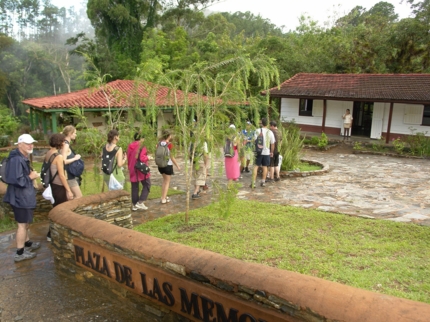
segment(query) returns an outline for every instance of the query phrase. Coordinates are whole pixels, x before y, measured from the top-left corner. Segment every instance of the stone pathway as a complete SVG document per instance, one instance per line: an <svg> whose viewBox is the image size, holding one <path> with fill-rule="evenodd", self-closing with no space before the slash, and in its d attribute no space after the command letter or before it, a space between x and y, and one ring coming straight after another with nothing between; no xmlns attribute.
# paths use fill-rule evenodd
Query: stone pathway
<svg viewBox="0 0 430 322"><path fill-rule="evenodd" d="M389 220L398 222L415 223L426 226L430 226L430 159L401 158L379 155L355 154L351 153L352 149L348 150L335 148L330 151L305 150L304 159L317 161L330 166L329 172L322 175L283 179L279 182L271 183L261 188L257 183L257 188L253 190L248 187L251 181L251 173L244 173L240 181L243 185L238 194L238 198L316 209L367 218ZM143 217L154 218L164 215L166 211L174 213L185 210L185 195L172 197L172 203L165 208L160 210L158 206L159 201L149 201L150 210ZM209 177L209 186L214 179L224 184L226 180L224 175L222 159L214 163L215 170L213 176ZM181 172L172 177L171 186L181 190L185 190L185 176ZM208 195L204 196L199 200L190 200L191 208L200 207L210 202L210 190ZM152 180L154 184L162 184L157 173ZM136 213L136 223L146 220Z"/></svg>

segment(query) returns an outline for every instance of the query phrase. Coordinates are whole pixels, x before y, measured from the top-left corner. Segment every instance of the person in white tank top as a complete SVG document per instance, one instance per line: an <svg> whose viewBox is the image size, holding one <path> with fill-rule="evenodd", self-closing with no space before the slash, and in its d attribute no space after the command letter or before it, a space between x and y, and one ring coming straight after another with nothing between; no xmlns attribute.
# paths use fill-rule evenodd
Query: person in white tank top
<svg viewBox="0 0 430 322"><path fill-rule="evenodd" d="M352 122L353 118L351 114L349 109L347 109L345 114L342 116L344 121L344 141L346 137L348 139L350 136L350 130L352 126Z"/></svg>

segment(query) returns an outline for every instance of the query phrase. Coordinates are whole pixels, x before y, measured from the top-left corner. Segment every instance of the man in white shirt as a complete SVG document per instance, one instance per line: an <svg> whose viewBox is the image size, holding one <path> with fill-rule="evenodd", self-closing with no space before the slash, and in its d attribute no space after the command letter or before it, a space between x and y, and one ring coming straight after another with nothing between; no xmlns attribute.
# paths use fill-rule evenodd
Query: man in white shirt
<svg viewBox="0 0 430 322"><path fill-rule="evenodd" d="M255 130L254 138L256 141L262 131L263 137L263 147L260 154L256 146L256 153L252 179L251 188L255 188L255 184L258 170L258 167L261 166L263 170L262 180L259 186L263 187L266 185L265 181L267 174L268 168L267 168L270 164L270 158L273 157L274 150L275 138L273 132L266 128L268 124L267 118L262 118L260 122L260 128Z"/></svg>

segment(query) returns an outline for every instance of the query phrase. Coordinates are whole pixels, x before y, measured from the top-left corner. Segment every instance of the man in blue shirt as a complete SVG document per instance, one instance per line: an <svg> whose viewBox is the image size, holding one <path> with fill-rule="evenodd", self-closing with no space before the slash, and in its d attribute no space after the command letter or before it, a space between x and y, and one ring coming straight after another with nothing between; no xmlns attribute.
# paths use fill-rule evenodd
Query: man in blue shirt
<svg viewBox="0 0 430 322"><path fill-rule="evenodd" d="M29 134L24 134L19 137L17 142L18 148L10 152L8 161L6 165L6 171L5 180L8 184L6 193L3 200L5 203L9 203L13 210L15 219L18 225L16 236L17 247L17 251L14 257L15 262L34 258L37 254L30 251L40 248L40 243L30 241L28 233L29 225L33 220L33 215L36 204L36 191L33 185L33 180L39 178L39 174L30 167L29 155L33 152L33 143L36 142Z"/></svg>

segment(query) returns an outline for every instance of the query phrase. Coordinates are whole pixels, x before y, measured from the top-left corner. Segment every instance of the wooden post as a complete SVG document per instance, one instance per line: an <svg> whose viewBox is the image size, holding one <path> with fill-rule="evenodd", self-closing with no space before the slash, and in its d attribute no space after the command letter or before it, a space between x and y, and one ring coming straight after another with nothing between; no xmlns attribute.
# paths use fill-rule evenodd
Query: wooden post
<svg viewBox="0 0 430 322"><path fill-rule="evenodd" d="M323 110L322 127L322 132L326 133L325 132L325 125L326 121L327 107L327 100L323 100Z"/></svg>
<svg viewBox="0 0 430 322"><path fill-rule="evenodd" d="M393 108L394 103L392 101L390 104L390 109L388 123L387 127L386 144L388 144L390 140L391 124L392 122Z"/></svg>

